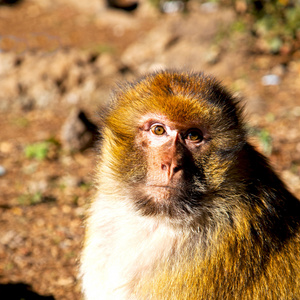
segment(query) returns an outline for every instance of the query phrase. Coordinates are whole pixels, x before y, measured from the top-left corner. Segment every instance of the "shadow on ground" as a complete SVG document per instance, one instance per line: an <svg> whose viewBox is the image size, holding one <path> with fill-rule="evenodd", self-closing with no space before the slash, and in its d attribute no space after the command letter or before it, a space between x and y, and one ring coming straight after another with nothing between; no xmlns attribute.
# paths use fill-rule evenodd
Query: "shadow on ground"
<svg viewBox="0 0 300 300"><path fill-rule="evenodd" d="M18 300L40 300L45 299L52 300L56 299L52 296L43 296L38 294L33 291L29 285L22 283L10 283L6 284L0 284L0 295L5 297L1 299Z"/></svg>

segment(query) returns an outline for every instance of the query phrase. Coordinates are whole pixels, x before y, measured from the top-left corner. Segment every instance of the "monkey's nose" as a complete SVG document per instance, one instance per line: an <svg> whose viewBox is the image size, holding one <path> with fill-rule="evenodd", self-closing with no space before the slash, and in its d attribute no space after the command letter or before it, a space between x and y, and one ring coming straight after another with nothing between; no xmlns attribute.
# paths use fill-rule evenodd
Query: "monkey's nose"
<svg viewBox="0 0 300 300"><path fill-rule="evenodd" d="M166 172L169 179L170 179L177 173L182 169L178 164L172 162L170 163L162 163L161 165L161 169L165 172Z"/></svg>

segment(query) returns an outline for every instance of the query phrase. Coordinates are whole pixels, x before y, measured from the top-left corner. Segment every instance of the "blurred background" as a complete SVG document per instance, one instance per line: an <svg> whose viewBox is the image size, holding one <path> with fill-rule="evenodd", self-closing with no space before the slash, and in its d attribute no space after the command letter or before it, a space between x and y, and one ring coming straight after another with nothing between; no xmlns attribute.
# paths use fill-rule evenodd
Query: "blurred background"
<svg viewBox="0 0 300 300"><path fill-rule="evenodd" d="M65 0L0 0L0 296L9 291L9 299L80 299L80 284L77 277L78 259L83 239L83 224L85 208L94 192L93 173L97 152L97 129L102 110L110 98L111 92L118 83L135 79L144 73L166 68L177 68L210 73L222 81L245 106L251 140L260 151L265 154L293 193L300 199L300 0L293 0L217 0L207 2L203 0L91 0L87 1Z"/></svg>

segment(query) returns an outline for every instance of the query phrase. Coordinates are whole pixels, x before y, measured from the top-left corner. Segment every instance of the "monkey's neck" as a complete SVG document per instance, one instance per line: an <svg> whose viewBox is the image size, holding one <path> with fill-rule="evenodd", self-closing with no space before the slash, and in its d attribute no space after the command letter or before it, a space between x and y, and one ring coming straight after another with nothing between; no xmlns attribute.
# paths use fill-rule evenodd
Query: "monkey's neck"
<svg viewBox="0 0 300 300"><path fill-rule="evenodd" d="M259 221L252 218L252 212L245 216L245 209L234 215L233 222L225 221L219 226L209 227L204 231L194 232L183 226L176 226L166 218L142 216L136 209L126 191L115 189L111 194L100 192L91 207L91 216L88 221L89 225L89 232L98 232L93 241L93 245L85 255L90 256L91 266L97 270L101 270L101 281L103 285L103 291L108 290L117 292L109 299L151 299L151 294L158 295L155 299L167 300L182 299L223 299L218 293L219 286L229 290L228 282L234 283L243 280L243 284L237 285L236 295L246 293L254 284L253 280L264 280L264 275L267 271L268 262L264 260L279 249L275 243L277 250L270 248L269 242L275 233L258 231L262 225ZM248 278L241 278L239 274L248 274ZM188 297L190 292L195 293L193 298ZM211 282L215 282L214 287L210 286ZM176 290L180 294L171 294ZM284 270L287 266L279 266ZM99 257L106 258L100 261ZM256 243L252 243L255 238ZM131 296L136 294L136 298ZM245 299L255 299L250 297ZM274 278L274 282L278 279Z"/></svg>

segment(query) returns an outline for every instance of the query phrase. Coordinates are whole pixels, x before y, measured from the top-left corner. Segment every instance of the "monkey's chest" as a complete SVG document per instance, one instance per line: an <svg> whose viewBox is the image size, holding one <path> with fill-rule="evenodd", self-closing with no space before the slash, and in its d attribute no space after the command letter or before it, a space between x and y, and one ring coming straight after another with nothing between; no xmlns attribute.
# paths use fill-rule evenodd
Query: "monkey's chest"
<svg viewBox="0 0 300 300"><path fill-rule="evenodd" d="M112 249L108 255L104 268L106 275L104 276L110 283L114 282L115 290L123 290L124 295L128 295L132 294L141 295L136 299L143 299L142 294L146 293L151 286L151 282L156 279L162 268L172 268L172 263L170 258L175 255L178 250L178 246L180 243L178 235L173 232L173 230L165 226L161 226L151 223L145 222L139 226L131 224L124 225L115 231L115 237L112 245L106 248Z"/></svg>

